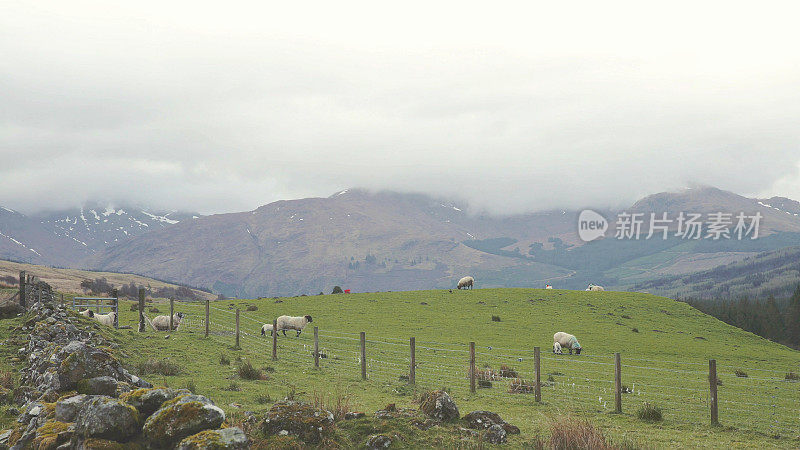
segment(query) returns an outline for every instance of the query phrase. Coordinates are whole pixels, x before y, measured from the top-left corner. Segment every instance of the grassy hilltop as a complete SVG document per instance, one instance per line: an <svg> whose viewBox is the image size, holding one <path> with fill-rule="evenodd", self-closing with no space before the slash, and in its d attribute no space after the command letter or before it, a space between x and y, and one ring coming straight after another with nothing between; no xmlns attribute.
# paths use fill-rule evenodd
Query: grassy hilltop
<svg viewBox="0 0 800 450"><path fill-rule="evenodd" d="M473 291L425 291L351 294L212 302L211 337L203 338L204 307L199 304L176 304L176 310L188 314L184 327L165 339L151 331L117 330L122 355L133 367L148 360L169 358L181 367L178 375L143 375L154 383L178 387L193 386L198 393L207 394L235 418L247 411L267 410L272 402L294 392L299 398L345 397L353 409L371 413L392 402L401 407L413 407L414 390L401 377L408 374L408 337L415 336L417 349L417 390L448 387L463 414L476 409L494 410L523 431L508 442L519 447L535 435L547 436L549 420L561 414L584 416L602 427L615 442L629 441L646 446L770 446L793 447L800 445L800 383L784 380L786 372L800 373L800 353L723 323L680 302L647 294L524 289L477 289ZM509 393L510 379L494 379L491 386L470 394L468 377L468 342L476 341L478 369L510 367L524 380L533 380L533 346L542 348L542 404L536 405L532 393ZM314 320L297 339L292 331L278 338L278 361L271 361L271 340L260 336L260 325L281 314L313 316ZM718 368L721 427L709 427L707 370L710 358L717 359ZM557 330L576 334L585 350L581 355L552 355L552 336ZM623 414L613 414L613 352L622 353L623 385L632 392L623 394ZM665 420L655 424L643 423L634 413L646 400L662 408ZM244 381L236 375L240 357L263 370L267 380ZM360 331L366 332L369 380L361 381L358 357ZM321 369L314 369L311 354L314 325L320 327ZM241 350L233 349L234 308L241 308ZM120 324L136 326L138 314L122 304ZM168 304L155 304L161 313L148 313L149 317L169 312ZM221 365L222 356L232 361Z"/></svg>

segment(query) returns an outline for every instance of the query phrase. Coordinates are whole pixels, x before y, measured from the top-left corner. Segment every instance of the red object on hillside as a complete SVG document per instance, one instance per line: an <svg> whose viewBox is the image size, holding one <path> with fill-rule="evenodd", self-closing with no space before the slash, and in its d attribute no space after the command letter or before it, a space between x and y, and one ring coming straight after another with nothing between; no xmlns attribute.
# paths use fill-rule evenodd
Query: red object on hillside
<svg viewBox="0 0 800 450"><path fill-rule="evenodd" d="M345 289L344 292L345 294L349 294L350 293L350 289Z"/></svg>

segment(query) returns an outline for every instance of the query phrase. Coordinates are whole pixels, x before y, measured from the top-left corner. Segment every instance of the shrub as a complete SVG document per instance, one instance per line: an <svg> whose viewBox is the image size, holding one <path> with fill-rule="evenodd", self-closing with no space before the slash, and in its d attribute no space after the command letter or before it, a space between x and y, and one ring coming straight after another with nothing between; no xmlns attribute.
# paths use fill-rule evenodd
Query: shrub
<svg viewBox="0 0 800 450"><path fill-rule="evenodd" d="M646 401L642 406L639 407L636 413L636 417L643 421L650 422L658 422L663 420L661 408Z"/></svg>
<svg viewBox="0 0 800 450"><path fill-rule="evenodd" d="M182 367L168 358L162 359L155 359L151 358L145 361L135 364L137 375L159 374L166 376L172 376L180 374L182 371Z"/></svg>
<svg viewBox="0 0 800 450"><path fill-rule="evenodd" d="M498 316L494 315L493 314L491 320L495 322L500 322L501 320L502 319Z"/></svg>
<svg viewBox="0 0 800 450"><path fill-rule="evenodd" d="M230 365L231 362L229 358L225 354L221 354L220 357L219 361L220 365Z"/></svg>
<svg viewBox="0 0 800 450"><path fill-rule="evenodd" d="M743 378L747 378L748 376L748 375L745 371L738 369L737 368L734 372L734 374L738 377Z"/></svg>
<svg viewBox="0 0 800 450"><path fill-rule="evenodd" d="M570 417L565 417L552 423L550 427L551 431L551 437L546 448L559 449L592 450L609 450L613 448L606 440L605 436L589 421Z"/></svg>
<svg viewBox="0 0 800 450"><path fill-rule="evenodd" d="M554 377L552 376L554 375L548 375L547 381L550 382L554 383L556 381Z"/></svg>
<svg viewBox="0 0 800 450"><path fill-rule="evenodd" d="M266 375L260 370L254 367L249 361L245 360L239 366L237 370L238 375L241 379L250 380L259 380L266 379Z"/></svg>
<svg viewBox="0 0 800 450"><path fill-rule="evenodd" d="M226 387L222 388L223 390L235 392L241 391L241 389L240 385L236 382L235 381L231 381L229 385Z"/></svg>
<svg viewBox="0 0 800 450"><path fill-rule="evenodd" d="M491 388L492 386L492 382L488 380L478 380L477 382L477 386L480 388Z"/></svg>
<svg viewBox="0 0 800 450"><path fill-rule="evenodd" d="M340 294L344 292L340 286L334 286L332 293L333 294Z"/></svg>
<svg viewBox="0 0 800 450"><path fill-rule="evenodd" d="M505 378L519 378L518 374L514 368L504 364L502 365L501 365L499 373L500 377Z"/></svg>
<svg viewBox="0 0 800 450"><path fill-rule="evenodd" d="M626 319L630 319L632 318L628 315L622 315L621 318Z"/></svg>
<svg viewBox="0 0 800 450"><path fill-rule="evenodd" d="M153 313L160 313L160 310L156 307L150 307L148 310L148 312Z"/></svg>
<svg viewBox="0 0 800 450"><path fill-rule="evenodd" d="M249 305L246 309L246 311L257 311L258 309L258 307L254 305Z"/></svg>
<svg viewBox="0 0 800 450"><path fill-rule="evenodd" d="M337 421L344 419L346 414L351 411L350 396L343 394L332 394L328 396L319 393L315 391L312 395L313 403L316 408L330 411L334 416L334 420Z"/></svg>
<svg viewBox="0 0 800 450"><path fill-rule="evenodd" d="M256 395L255 400L256 403L261 404L271 403L273 401L268 393L266 394L260 394Z"/></svg>
<svg viewBox="0 0 800 450"><path fill-rule="evenodd" d="M791 371L785 375L785 379L791 381L796 381L800 380L800 375L797 374Z"/></svg>
<svg viewBox="0 0 800 450"><path fill-rule="evenodd" d="M510 381L508 393L530 393L534 392L534 382L525 380L521 378L517 378Z"/></svg>
<svg viewBox="0 0 800 450"><path fill-rule="evenodd" d="M2 371L0 374L0 386L1 386L7 389L14 389L14 377L12 371Z"/></svg>
<svg viewBox="0 0 800 450"><path fill-rule="evenodd" d="M632 328L632 332L637 333L639 332L638 328Z"/></svg>
<svg viewBox="0 0 800 450"><path fill-rule="evenodd" d="M188 390L193 394L197 394L197 388L194 379L191 379L186 382L185 387Z"/></svg>

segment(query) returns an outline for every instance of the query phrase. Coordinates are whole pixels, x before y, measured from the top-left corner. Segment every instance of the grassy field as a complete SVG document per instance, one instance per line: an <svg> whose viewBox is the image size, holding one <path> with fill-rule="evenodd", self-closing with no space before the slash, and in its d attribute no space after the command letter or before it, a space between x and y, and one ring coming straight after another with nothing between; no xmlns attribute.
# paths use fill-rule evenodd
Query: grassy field
<svg viewBox="0 0 800 450"><path fill-rule="evenodd" d="M274 400L290 395L308 399L321 396L346 398L352 408L370 413L391 402L411 408L414 391L401 377L408 374L408 337L417 338L417 389L447 387L464 413L478 409L494 410L522 429L522 435L511 440L521 446L526 436L545 435L549 420L564 413L589 417L613 438L655 447L678 446L767 446L797 447L800 443L800 383L783 380L787 371L800 372L800 353L725 324L682 303L647 294L520 289L487 289L470 291L427 291L338 295L212 302L211 337L203 338L204 307L198 304L178 304L176 309L187 314L185 326L165 340L164 333L118 330L124 356L132 365L153 358L168 357L182 365L182 373L172 376L148 375L153 382L176 387L192 386L213 398L232 415L267 409ZM533 346L542 347L542 404L535 404L532 394L508 393L510 380L493 380L492 387L469 393L468 366L470 340L477 343L477 367L497 370L504 364L513 368L525 381L533 378ZM278 339L278 361L271 361L271 341L259 335L260 324L281 314L314 316L314 321L299 338L292 334ZM708 426L708 359L717 359L718 368L721 428ZM550 351L554 331L570 331L578 336L585 350L581 355L554 356ZM622 353L623 385L632 392L623 395L623 414L613 414L613 352ZM268 380L246 381L236 376L237 359L246 359L266 372ZM662 408L665 420L655 424L642 423L634 413L646 400ZM367 337L368 381L360 380L359 334L363 330ZM320 327L321 369L314 369L312 352L313 325ZM241 350L233 349L234 308L241 308ZM120 324L136 325L137 313L123 307ZM169 305L155 304L164 314ZM232 361L221 365L221 356Z"/></svg>
<svg viewBox="0 0 800 450"><path fill-rule="evenodd" d="M180 330L171 334L135 331L138 314L122 303L120 325L132 325L134 329L109 332L120 345L119 356L133 368L149 360L168 358L180 366L180 373L172 375L142 375L155 384L190 388L215 400L234 420L246 411L262 411L286 396L332 403L345 400L351 409L371 413L390 403L412 408L415 391L444 387L450 391L463 414L478 409L494 410L523 431L509 440L512 447L523 447L532 437L547 436L550 421L565 414L589 418L615 441L649 447L800 447L800 383L783 380L787 372L800 373L800 353L730 326L676 301L647 294L523 289L483 289L471 291L426 291L338 295L211 302L211 337L204 338L204 305L175 303L188 317ZM476 342L478 369L510 367L524 380L533 380L533 346L542 348L542 404L536 404L532 393L509 393L510 379L494 379L491 387L469 392L469 341ZM278 361L271 360L271 340L260 336L260 324L281 314L313 316L314 320L298 338L291 332L278 338ZM708 359L716 358L718 367L721 428L709 426L708 393ZM555 330L576 333L584 349L582 355L553 355L550 351ZM613 352L621 353L623 386L623 414L613 414ZM636 410L646 401L661 407L665 420L648 424L636 418ZM404 381L409 365L408 337L416 337L417 356L416 389ZM263 370L267 380L242 380L236 373L242 359ZM366 332L368 380L360 380L359 334ZM314 369L312 351L313 325L320 328L321 369ZM407 446L449 442L409 429L416 437L406 442ZM234 309L241 308L241 349L234 349ZM147 312L149 317L169 311L168 303L155 303L161 313ZM343 428L368 427L363 423L344 423ZM352 433L376 432L373 428Z"/></svg>

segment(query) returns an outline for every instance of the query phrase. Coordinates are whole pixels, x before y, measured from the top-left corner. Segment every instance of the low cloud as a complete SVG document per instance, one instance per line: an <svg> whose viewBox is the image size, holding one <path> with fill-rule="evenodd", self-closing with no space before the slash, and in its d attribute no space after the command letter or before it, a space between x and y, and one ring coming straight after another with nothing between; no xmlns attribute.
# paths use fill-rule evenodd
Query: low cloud
<svg viewBox="0 0 800 450"><path fill-rule="evenodd" d="M140 3L113 7L104 2L20 4L6 6L1 16L0 63L0 204L25 211L75 206L87 200L134 203L208 213L246 210L279 199L327 195L350 186L420 192L466 200L472 209L502 214L562 207L623 206L646 194L698 183L752 195L800 195L798 54L791 46L800 39L789 14L738 8L677 4L654 16L635 3L594 6L516 4L490 11L462 3L432 6L412 2L397 12L372 3L353 5L227 5L223 11L187 4Z"/></svg>

